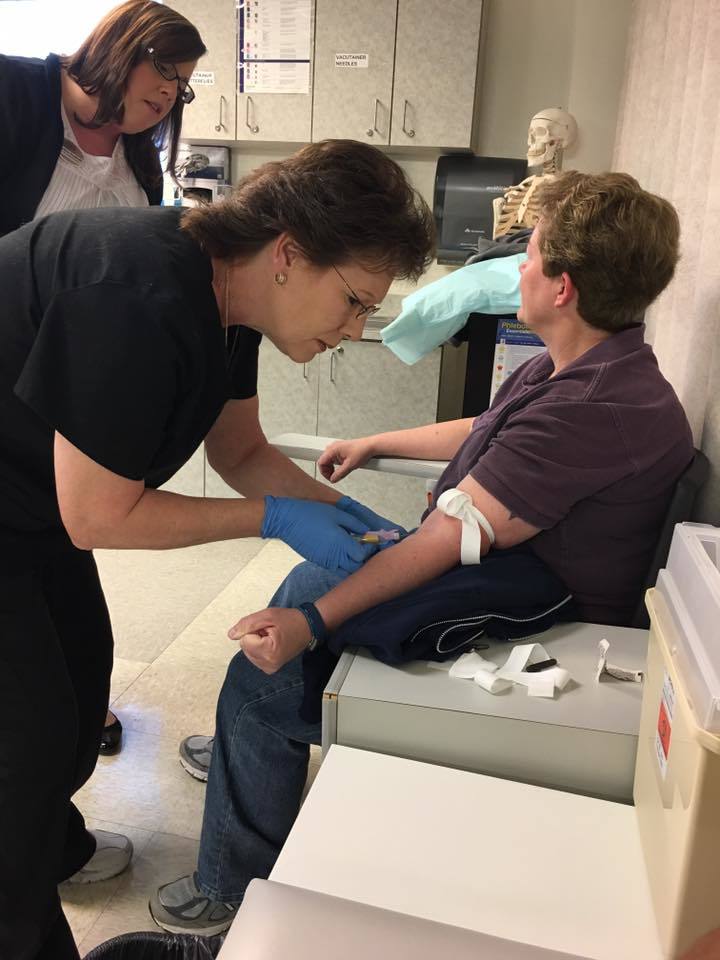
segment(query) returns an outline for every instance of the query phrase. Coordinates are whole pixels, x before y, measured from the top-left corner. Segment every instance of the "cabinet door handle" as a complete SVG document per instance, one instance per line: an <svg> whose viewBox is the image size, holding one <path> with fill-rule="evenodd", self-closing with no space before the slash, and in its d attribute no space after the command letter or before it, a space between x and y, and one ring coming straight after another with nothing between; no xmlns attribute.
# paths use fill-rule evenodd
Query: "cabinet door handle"
<svg viewBox="0 0 720 960"><path fill-rule="evenodd" d="M308 378L307 368L307 364L305 361L302 365L302 375L305 380L309 379Z"/></svg>
<svg viewBox="0 0 720 960"><path fill-rule="evenodd" d="M225 101L225 97L222 95L220 95L219 102L219 115L218 122L215 126L215 132L220 132L224 129L223 118L223 105Z"/></svg>
<svg viewBox="0 0 720 960"><path fill-rule="evenodd" d="M403 131L408 137L413 138L415 135L415 130L412 128L408 128L406 124L408 105L409 107L409 102L406 98L404 101L404 106L402 126Z"/></svg>
<svg viewBox="0 0 720 960"><path fill-rule="evenodd" d="M336 383L335 370L335 363L337 355L341 355L344 354L344 349L342 346L338 346L337 348L332 351L330 358L330 365L329 378L331 383Z"/></svg>
<svg viewBox="0 0 720 960"><path fill-rule="evenodd" d="M254 104L251 97L247 95L246 104L246 125L254 135L259 132L259 127L255 121L254 116ZM253 117L251 122L250 115L250 109L252 105Z"/></svg>
<svg viewBox="0 0 720 960"><path fill-rule="evenodd" d="M374 100L374 107L373 120L372 127L366 131L367 135L371 137L377 132L381 136L381 132L378 128L377 124L378 112L378 108L380 104L380 100L376 97Z"/></svg>

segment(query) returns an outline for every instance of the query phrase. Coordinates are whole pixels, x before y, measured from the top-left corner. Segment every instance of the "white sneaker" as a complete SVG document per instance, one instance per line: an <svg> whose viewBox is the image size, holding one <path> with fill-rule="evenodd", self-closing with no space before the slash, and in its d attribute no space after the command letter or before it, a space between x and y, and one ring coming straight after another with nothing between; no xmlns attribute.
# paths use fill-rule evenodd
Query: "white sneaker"
<svg viewBox="0 0 720 960"><path fill-rule="evenodd" d="M94 883L113 878L123 872L131 861L133 853L133 846L131 840L126 836L102 830L91 830L91 834L95 837L97 844L96 851L87 863L77 872L68 879L68 883L83 884Z"/></svg>

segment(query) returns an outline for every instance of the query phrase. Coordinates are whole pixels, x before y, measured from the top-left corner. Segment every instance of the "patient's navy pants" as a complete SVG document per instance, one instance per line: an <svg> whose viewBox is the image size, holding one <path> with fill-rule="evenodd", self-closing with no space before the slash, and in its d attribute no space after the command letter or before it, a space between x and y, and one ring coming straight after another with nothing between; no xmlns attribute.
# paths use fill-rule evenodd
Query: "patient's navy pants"
<svg viewBox="0 0 720 960"><path fill-rule="evenodd" d="M309 744L320 744L321 724L306 723L298 715L303 698L302 656L294 659L273 675L265 675L240 652L231 660L218 703L214 746L208 781L197 875L199 888L211 899L238 904L252 878L267 878L299 811L308 768ZM348 575L304 562L292 571L270 602L269 607L294 607L301 603L316 600Z"/></svg>
<svg viewBox="0 0 720 960"><path fill-rule="evenodd" d="M79 956L58 899L57 885L85 864L94 851L94 840L86 830L81 815L71 802L71 796L90 777L96 762L108 700L113 645L110 622L92 554L75 549L68 542L12 569L5 550L0 571L0 957L4 960L78 960Z"/></svg>

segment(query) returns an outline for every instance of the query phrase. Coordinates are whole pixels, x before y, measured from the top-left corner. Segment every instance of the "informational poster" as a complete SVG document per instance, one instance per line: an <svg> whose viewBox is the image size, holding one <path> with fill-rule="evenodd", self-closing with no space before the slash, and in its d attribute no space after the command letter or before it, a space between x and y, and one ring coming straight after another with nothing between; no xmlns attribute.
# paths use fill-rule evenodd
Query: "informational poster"
<svg viewBox="0 0 720 960"><path fill-rule="evenodd" d="M239 55L239 90L246 93L310 93L310 66L312 31L312 13L311 0L245 0L240 10Z"/></svg>
<svg viewBox="0 0 720 960"><path fill-rule="evenodd" d="M526 361L544 352L546 348L542 340L520 321L515 319L500 319L497 324L496 342L490 402L492 402L497 391L500 387L517 368Z"/></svg>

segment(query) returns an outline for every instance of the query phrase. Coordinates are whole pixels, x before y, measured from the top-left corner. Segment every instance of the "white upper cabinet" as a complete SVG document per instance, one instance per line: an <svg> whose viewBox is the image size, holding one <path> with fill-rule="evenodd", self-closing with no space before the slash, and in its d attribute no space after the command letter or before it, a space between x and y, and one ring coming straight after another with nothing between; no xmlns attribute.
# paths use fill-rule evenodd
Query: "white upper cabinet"
<svg viewBox="0 0 720 960"><path fill-rule="evenodd" d="M182 134L183 140L235 140L236 130L237 40L236 13L236 0L207 0L203 5L191 0L170 0L168 5L190 20L198 29L207 49L206 55L200 59L196 69L202 82L192 83L196 99L184 108Z"/></svg>
<svg viewBox="0 0 720 960"><path fill-rule="evenodd" d="M238 91L239 21L246 6L236 7L236 0L207 0L202 6L190 0L170 0L170 4L197 25L209 51L197 66L201 81L193 85L197 99L186 108L182 134L184 139L245 142L273 142L302 143L330 138L348 138L375 145L456 148L471 148L475 111L482 0L315 0L311 13L310 88L307 93L268 93Z"/></svg>
<svg viewBox="0 0 720 960"><path fill-rule="evenodd" d="M313 49L312 38L314 30L314 3L311 7L309 55L311 59L309 72L310 86L306 93L246 93L238 90L237 99L237 140L245 142L252 141L272 141L308 143L311 139L312 99L312 65ZM243 6L240 10L241 17L247 7Z"/></svg>
<svg viewBox="0 0 720 960"><path fill-rule="evenodd" d="M482 5L482 0L399 0L398 9L391 135L390 144L400 146L433 146L469 148L471 144L476 88Z"/></svg>
<svg viewBox="0 0 720 960"><path fill-rule="evenodd" d="M328 138L349 138L376 145L387 145L390 141L390 131L397 0L374 0L367 2L356 0L317 0L315 48L315 75L312 130L312 141Z"/></svg>
<svg viewBox="0 0 720 960"><path fill-rule="evenodd" d="M271 141L307 143L311 140L311 123L312 109L311 94L252 94L238 93L237 104L237 141Z"/></svg>

